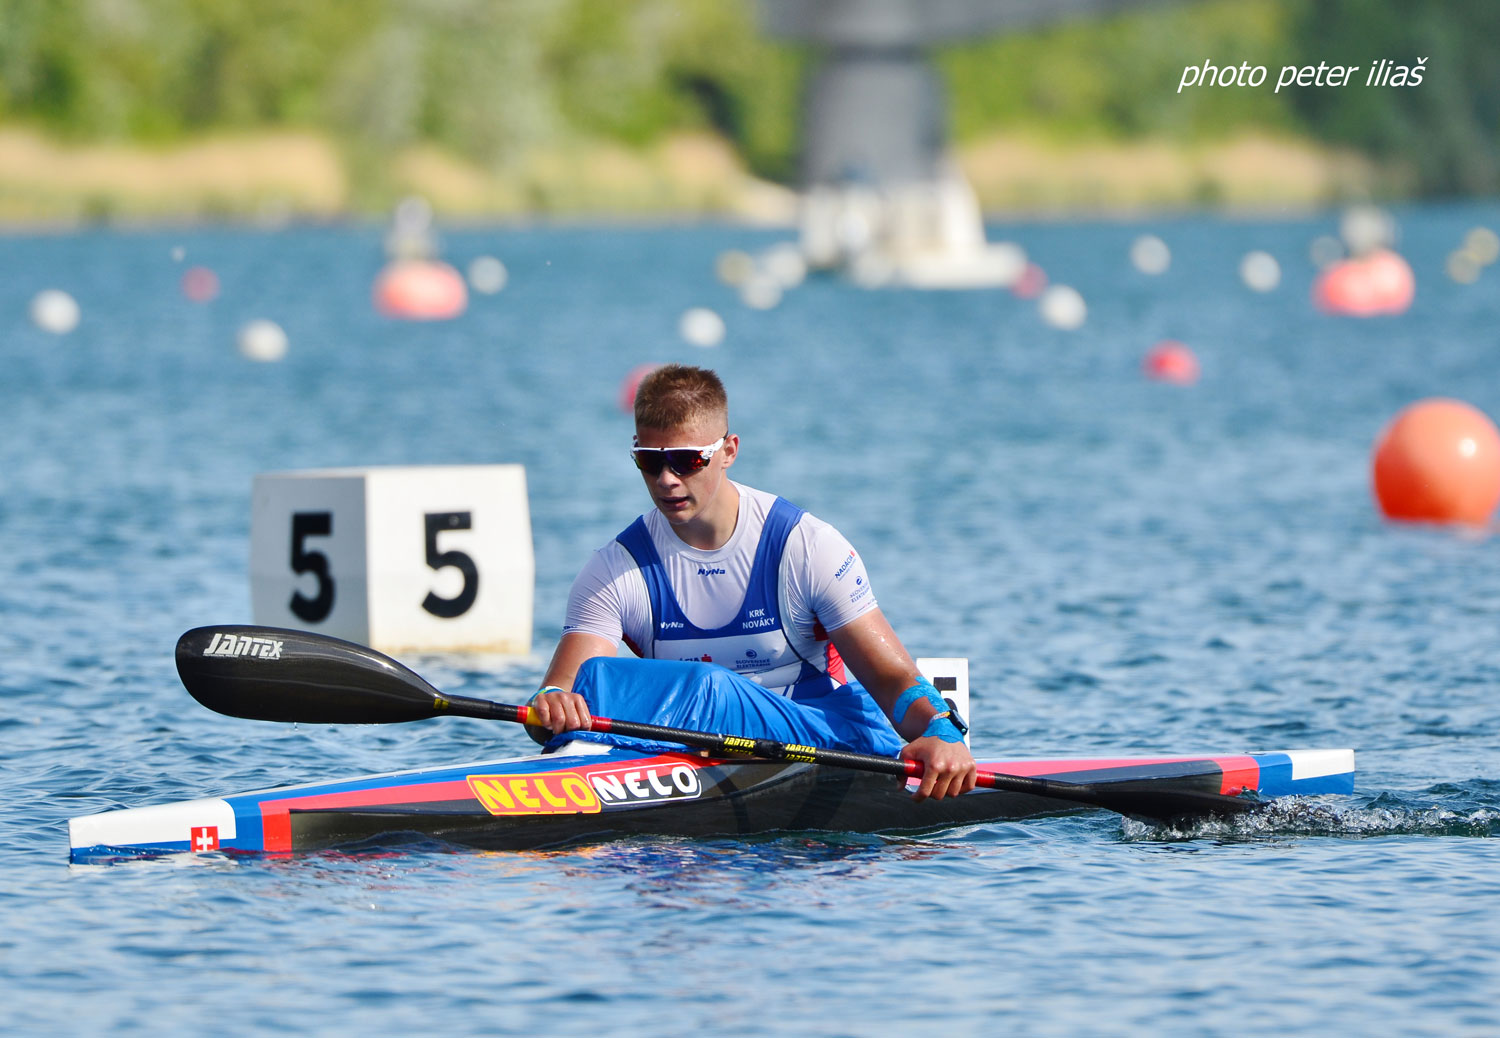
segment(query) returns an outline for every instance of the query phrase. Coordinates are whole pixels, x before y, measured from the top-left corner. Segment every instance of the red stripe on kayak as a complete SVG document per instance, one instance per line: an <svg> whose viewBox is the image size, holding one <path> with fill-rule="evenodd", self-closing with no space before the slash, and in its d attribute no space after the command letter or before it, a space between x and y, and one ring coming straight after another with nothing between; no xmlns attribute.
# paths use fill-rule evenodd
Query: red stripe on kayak
<svg viewBox="0 0 1500 1038"><path fill-rule="evenodd" d="M293 810L329 809L460 800L474 798L465 779L408 786L385 787L262 801L260 805L262 819L263 849L267 852L282 852L292 850L291 828L289 812Z"/></svg>
<svg viewBox="0 0 1500 1038"><path fill-rule="evenodd" d="M1220 791L1224 795L1236 796L1246 790L1257 791L1260 786L1260 768L1258 763L1253 757L1241 756L1237 757L1215 758L1223 772Z"/></svg>
<svg viewBox="0 0 1500 1038"><path fill-rule="evenodd" d="M1260 770L1258 762L1249 755L1219 757L1180 757L1029 761L978 761L981 770L1028 777L1038 777L1060 774L1074 774L1080 777L1087 771L1200 761L1217 766L1221 772L1220 793L1227 795L1237 795L1245 790L1258 790L1260 785Z"/></svg>
<svg viewBox="0 0 1500 1038"><path fill-rule="evenodd" d="M267 852L289 852L292 848L290 819L286 809L272 813L267 810L269 805L262 803L262 840L263 850Z"/></svg>
<svg viewBox="0 0 1500 1038"><path fill-rule="evenodd" d="M985 760L976 762L980 769L1001 773L1024 776L1039 776L1068 773L1081 773L1089 771L1199 761L1215 764L1232 760L1237 762L1245 758L1169 757L1156 758L1138 758L1064 759L1055 759L1036 761L1003 761Z"/></svg>

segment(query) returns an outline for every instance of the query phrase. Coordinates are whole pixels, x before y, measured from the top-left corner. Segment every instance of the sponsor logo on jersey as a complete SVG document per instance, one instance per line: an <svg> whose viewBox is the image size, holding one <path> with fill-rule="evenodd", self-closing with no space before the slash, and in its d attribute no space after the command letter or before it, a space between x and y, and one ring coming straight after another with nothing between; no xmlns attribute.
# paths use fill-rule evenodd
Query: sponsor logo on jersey
<svg viewBox="0 0 1500 1038"><path fill-rule="evenodd" d="M265 659L280 659L282 654L283 644L281 640L245 635L239 636L216 631L210 644L203 652L204 657L247 657Z"/></svg>
<svg viewBox="0 0 1500 1038"><path fill-rule="evenodd" d="M698 570L698 575L722 575L726 574L726 570L721 567L708 567L700 566Z"/></svg>
<svg viewBox="0 0 1500 1038"><path fill-rule="evenodd" d="M753 660L758 656L757 652L753 649L748 649L744 652L747 659Z"/></svg>
<svg viewBox="0 0 1500 1038"><path fill-rule="evenodd" d="M862 578L856 578L855 585L855 590L850 593L849 597L850 603L856 603L860 601L870 593L870 587Z"/></svg>
<svg viewBox="0 0 1500 1038"><path fill-rule="evenodd" d="M733 668L738 672L750 672L771 667L772 661L768 659L743 658L736 661Z"/></svg>
<svg viewBox="0 0 1500 1038"><path fill-rule="evenodd" d="M548 774L512 775L469 775L466 782L474 796L489 813L496 816L575 813L597 813L601 810L600 800L583 776L574 771Z"/></svg>
<svg viewBox="0 0 1500 1038"><path fill-rule="evenodd" d="M604 807L674 800L698 799L702 790L701 782L695 769L688 764L679 762L644 764L587 772L587 781Z"/></svg>
<svg viewBox="0 0 1500 1038"><path fill-rule="evenodd" d="M838 580L842 579L854 564L857 557L855 552L851 550L849 554L835 573L835 579Z"/></svg>
<svg viewBox="0 0 1500 1038"><path fill-rule="evenodd" d="M684 623L677 621L661 621L659 624L659 629L663 630L676 629L680 629L684 627Z"/></svg>

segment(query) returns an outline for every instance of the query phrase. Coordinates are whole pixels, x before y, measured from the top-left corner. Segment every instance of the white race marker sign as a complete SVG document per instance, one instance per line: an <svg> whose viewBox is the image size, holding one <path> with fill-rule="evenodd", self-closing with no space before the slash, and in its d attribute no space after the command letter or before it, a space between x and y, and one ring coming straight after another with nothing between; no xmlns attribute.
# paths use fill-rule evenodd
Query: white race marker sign
<svg viewBox="0 0 1500 1038"><path fill-rule="evenodd" d="M256 475L252 493L251 580L254 621L258 624L311 630L389 651L480 651L524 654L530 651L534 562L524 468L518 465L375 467Z"/></svg>

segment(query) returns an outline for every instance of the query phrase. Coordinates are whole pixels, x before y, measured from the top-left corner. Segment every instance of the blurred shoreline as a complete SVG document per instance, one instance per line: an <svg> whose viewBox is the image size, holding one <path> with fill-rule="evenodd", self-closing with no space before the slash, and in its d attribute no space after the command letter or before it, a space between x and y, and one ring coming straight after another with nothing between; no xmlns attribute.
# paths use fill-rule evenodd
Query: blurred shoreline
<svg viewBox="0 0 1500 1038"><path fill-rule="evenodd" d="M266 225L381 217L403 196L421 195L445 221L462 223L541 219L663 220L718 219L758 226L789 227L797 220L797 195L789 188L753 176L726 140L708 133L680 133L641 149L598 141L535 149L501 169L488 169L432 145L416 146L379 162L351 155L324 134L285 131L213 136L164 149L127 144L67 144L25 128L0 128L0 227L21 230L97 225L238 222ZM1050 141L1037 135L1003 134L957 147L955 156L989 217L1046 219L1214 208L1241 211L1311 210L1352 201L1405 198L1415 185L1411 171L1303 140L1248 133L1209 145L1156 141Z"/></svg>

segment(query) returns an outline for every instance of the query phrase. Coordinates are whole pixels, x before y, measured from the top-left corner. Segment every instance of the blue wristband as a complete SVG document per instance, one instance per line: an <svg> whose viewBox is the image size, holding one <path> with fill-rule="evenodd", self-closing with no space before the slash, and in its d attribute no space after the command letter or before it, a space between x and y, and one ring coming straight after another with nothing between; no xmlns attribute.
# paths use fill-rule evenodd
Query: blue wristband
<svg viewBox="0 0 1500 1038"><path fill-rule="evenodd" d="M924 731L922 737L936 737L947 743L963 743L963 736L958 728L946 712L941 715L933 717Z"/></svg>
<svg viewBox="0 0 1500 1038"><path fill-rule="evenodd" d="M923 678L902 693L893 706L892 717L895 724L900 725L911 705L919 699L926 699L940 713L946 713L949 709L948 705L934 686L927 680Z"/></svg>

